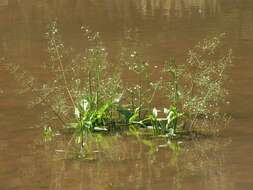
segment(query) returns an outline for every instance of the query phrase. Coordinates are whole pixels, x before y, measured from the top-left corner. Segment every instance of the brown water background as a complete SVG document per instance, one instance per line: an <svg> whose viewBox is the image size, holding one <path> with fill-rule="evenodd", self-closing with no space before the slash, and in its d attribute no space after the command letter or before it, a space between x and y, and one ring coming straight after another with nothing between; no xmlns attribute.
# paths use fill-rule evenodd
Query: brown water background
<svg viewBox="0 0 253 190"><path fill-rule="evenodd" d="M0 57L7 56L34 73L41 75L40 67L45 59L46 42L44 33L46 32L48 23L56 17L59 21L65 43L78 49L81 45L81 25L89 26L94 30L100 32L112 60L115 60L129 28L135 36L135 43L152 64L158 65L171 56L175 56L177 60L183 61L187 50L206 36L215 35L225 32L227 36L225 42L226 46L233 49L234 55L234 65L229 71L230 81L228 85L231 94L229 98L230 103L225 109L233 118L229 128L218 137L196 141L184 142L186 147L181 153L174 153L169 150L161 150L154 155L149 156L145 147L130 139L123 139L118 142L110 156L98 161L88 162L76 160L63 160L55 150L63 148L60 140L57 144L44 144L41 137L41 129L36 128L40 110L27 110L26 106L28 97L16 95L18 85L0 64L0 190L38 190L43 189L58 190L93 189L97 190L110 189L155 189L159 190L168 189L211 189L216 190L231 189L253 189L253 131L252 127L253 99L253 1L249 0L107 0L0 0Z"/></svg>

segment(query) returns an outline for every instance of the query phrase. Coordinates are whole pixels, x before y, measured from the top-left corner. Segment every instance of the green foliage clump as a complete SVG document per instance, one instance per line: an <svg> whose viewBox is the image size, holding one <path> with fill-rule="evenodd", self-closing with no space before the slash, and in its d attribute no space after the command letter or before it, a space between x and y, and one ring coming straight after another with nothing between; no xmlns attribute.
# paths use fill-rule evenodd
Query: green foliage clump
<svg viewBox="0 0 253 190"><path fill-rule="evenodd" d="M224 85L226 69L231 62L231 50L225 53L219 49L222 36L206 39L188 52L188 56L185 64L179 64L172 58L164 64L163 72L157 74L154 80L151 65L136 51L124 49L120 61L122 65L112 68L105 46L101 41L99 33L93 32L88 28L82 27L83 34L88 45L82 53L76 53L71 49L67 49L62 41L55 21L50 26L46 35L48 42L48 62L44 65L45 71L49 76L51 80L36 80L15 64L8 63L8 69L22 85L25 91L29 90L35 95L32 105L41 105L45 107L43 117L44 134L51 138L53 133L51 126L62 126L73 129L75 142L81 145L82 149L86 150L93 133L106 133L121 129L122 126L130 129L134 134L138 134L137 129L145 129L155 135L164 135L169 138L173 138L178 135L180 130L189 130L196 125L197 121L216 117L220 114L219 106L224 100L227 93ZM136 81L128 82L122 82L121 69L126 67L126 71L135 76ZM155 108L155 97L164 95L168 98L162 110ZM60 121L60 125L56 125L56 121ZM99 140L101 136L94 135Z"/></svg>

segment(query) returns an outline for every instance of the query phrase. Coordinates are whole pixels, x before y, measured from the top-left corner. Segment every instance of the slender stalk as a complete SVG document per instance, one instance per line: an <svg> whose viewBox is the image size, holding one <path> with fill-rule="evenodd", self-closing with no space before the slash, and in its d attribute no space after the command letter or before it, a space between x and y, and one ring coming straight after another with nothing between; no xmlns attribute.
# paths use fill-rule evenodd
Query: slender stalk
<svg viewBox="0 0 253 190"><path fill-rule="evenodd" d="M92 86L91 77L91 73L89 70L88 75L88 81L89 85L88 83L89 87L89 94L91 98L92 96Z"/></svg>
<svg viewBox="0 0 253 190"><path fill-rule="evenodd" d="M73 106L74 107L76 107L72 96L68 87L67 81L63 65L58 49L57 45L56 44L54 39L53 38L52 43L53 44L55 51L56 49L56 54L58 59L58 63L59 63L63 78L65 85L66 90Z"/></svg>
<svg viewBox="0 0 253 190"><path fill-rule="evenodd" d="M99 85L100 81L100 66L99 63L96 67L96 110L98 110L99 104L99 95L100 91L99 93L100 89L100 83Z"/></svg>
<svg viewBox="0 0 253 190"><path fill-rule="evenodd" d="M132 111L133 113L135 108L134 103L134 95L132 91L131 93L131 101Z"/></svg>
<svg viewBox="0 0 253 190"><path fill-rule="evenodd" d="M142 103L141 90L141 85L138 92L138 96L139 102L138 101L139 107L139 113L138 114L140 115L138 116L140 120L141 116L141 109Z"/></svg>

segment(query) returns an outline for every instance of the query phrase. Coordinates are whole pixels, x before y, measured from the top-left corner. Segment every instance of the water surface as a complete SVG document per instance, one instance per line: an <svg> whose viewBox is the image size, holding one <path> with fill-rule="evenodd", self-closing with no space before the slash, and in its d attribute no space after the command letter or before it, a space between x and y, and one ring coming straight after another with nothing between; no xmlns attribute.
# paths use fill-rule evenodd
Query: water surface
<svg viewBox="0 0 253 190"><path fill-rule="evenodd" d="M80 27L84 25L100 32L102 39L108 49L112 61L116 62L119 50L129 30L135 37L132 45L141 50L152 64L158 65L171 56L175 56L178 61L184 61L186 51L197 42L207 36L224 33L228 34L224 44L234 50L234 66L229 70L230 82L227 86L232 94L228 97L231 103L223 109L231 114L233 119L229 129L223 132L220 137L195 141L183 142L186 148L178 153L162 149L151 157L148 153L148 149L132 139L121 139L110 156L98 161L83 162L78 160L62 160L60 154L54 151L62 148L63 144L60 139L56 144L44 144L41 137L41 130L36 127L39 117L40 109L30 110L25 109L29 96L18 96L14 90L19 86L0 64L0 189L7 190L32 190L47 189L54 190L97 189L184 189L191 190L214 189L253 189L253 164L252 119L253 105L253 72L253 53L253 2L249 0L184 0L180 1L172 0L44 0L37 1L31 0L0 0L0 57L11 57L14 62L21 65L37 75L41 74L41 66L46 58L46 46L45 33L49 22L57 18L60 25L65 43L78 49L82 46Z"/></svg>

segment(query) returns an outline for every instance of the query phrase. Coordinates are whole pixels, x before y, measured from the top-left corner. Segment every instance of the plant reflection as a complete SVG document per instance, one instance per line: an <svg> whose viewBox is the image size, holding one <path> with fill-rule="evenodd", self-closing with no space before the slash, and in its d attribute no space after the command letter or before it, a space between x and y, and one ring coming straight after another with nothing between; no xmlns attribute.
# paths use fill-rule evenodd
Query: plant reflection
<svg viewBox="0 0 253 190"><path fill-rule="evenodd" d="M138 143L133 137L123 137L111 146L111 151L106 153L108 156L103 155L95 160L86 160L64 159L64 153L57 152L49 159L51 163L49 169L50 177L50 190L77 189L94 189L98 190L107 189L152 189L159 188L163 189L169 187L172 189L187 189L189 183L200 189L218 189L222 190L233 189L233 185L228 181L229 170L224 164L227 160L224 153L225 148L230 145L231 140L218 137L197 140L180 143L176 142L171 142L171 146L165 147L160 147L151 155L149 151L149 147L142 143ZM45 156L52 155L48 148L44 152ZM63 140L60 144L54 147L59 148L64 145Z"/></svg>

